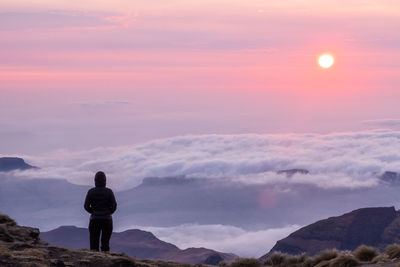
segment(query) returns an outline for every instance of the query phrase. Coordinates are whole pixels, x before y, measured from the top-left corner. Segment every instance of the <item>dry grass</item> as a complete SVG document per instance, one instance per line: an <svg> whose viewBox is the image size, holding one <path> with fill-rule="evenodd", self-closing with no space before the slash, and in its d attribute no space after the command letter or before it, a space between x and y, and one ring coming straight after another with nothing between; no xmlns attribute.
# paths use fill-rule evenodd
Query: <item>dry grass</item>
<svg viewBox="0 0 400 267"><path fill-rule="evenodd" d="M398 244L393 244L388 246L387 247L385 251L385 252L391 260L392 259L399 259L400 257L400 245Z"/></svg>
<svg viewBox="0 0 400 267"><path fill-rule="evenodd" d="M374 258L371 262L371 263L376 264L386 263L392 261L388 258L390 257L385 253L381 254L380 254Z"/></svg>
<svg viewBox="0 0 400 267"><path fill-rule="evenodd" d="M310 266L314 266L317 265L322 262L326 262L331 260L337 257L338 257L339 254L337 250L335 249L331 250L325 250L321 252L321 253L317 255L312 258L312 265Z"/></svg>
<svg viewBox="0 0 400 267"><path fill-rule="evenodd" d="M261 264L259 260L258 259L250 258L239 258L232 262L230 266L233 267L261 267Z"/></svg>
<svg viewBox="0 0 400 267"><path fill-rule="evenodd" d="M46 259L44 258L48 255L43 250L35 248L29 248L31 249L27 249L18 251L13 251L13 256L18 258L31 257L37 259Z"/></svg>
<svg viewBox="0 0 400 267"><path fill-rule="evenodd" d="M351 267L355 266L360 265L360 263L352 254L348 253L341 253L343 254L339 254L339 256L335 258L330 261L329 267Z"/></svg>
<svg viewBox="0 0 400 267"><path fill-rule="evenodd" d="M273 253L269 255L269 257L265 260L264 265L269 266L309 266L305 264L308 259L306 255L307 254L295 255L291 255L283 253L277 252L273 252Z"/></svg>
<svg viewBox="0 0 400 267"><path fill-rule="evenodd" d="M285 261L287 255L279 252L272 252L265 261L264 264L268 266L278 266L282 265Z"/></svg>
<svg viewBox="0 0 400 267"><path fill-rule="evenodd" d="M295 255L297 256L290 255L286 255L284 262L285 266L293 266L304 265L308 258L307 258L306 254L303 254L299 255Z"/></svg>
<svg viewBox="0 0 400 267"><path fill-rule="evenodd" d="M386 247L385 253L380 253L376 248L364 245L357 247L353 252L349 251L339 251L335 249L323 251L313 257L308 257L304 254L296 256L279 252L274 252L270 254L264 263L264 265L269 266L308 267L348 267L357 266L363 264L381 264L397 262L400 260L400 244L393 244Z"/></svg>
<svg viewBox="0 0 400 267"><path fill-rule="evenodd" d="M379 254L377 250L375 248L363 245L360 245L353 253L353 254L358 260L367 262L371 261Z"/></svg>

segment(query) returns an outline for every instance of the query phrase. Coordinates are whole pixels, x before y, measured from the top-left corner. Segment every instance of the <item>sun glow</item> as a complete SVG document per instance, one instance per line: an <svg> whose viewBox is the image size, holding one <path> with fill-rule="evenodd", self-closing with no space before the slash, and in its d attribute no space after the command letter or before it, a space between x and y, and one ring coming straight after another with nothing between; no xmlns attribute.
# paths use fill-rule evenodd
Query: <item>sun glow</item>
<svg viewBox="0 0 400 267"><path fill-rule="evenodd" d="M330 54L322 54L324 55L320 55L318 59L318 64L323 68L329 68L333 65L335 61L333 56Z"/></svg>

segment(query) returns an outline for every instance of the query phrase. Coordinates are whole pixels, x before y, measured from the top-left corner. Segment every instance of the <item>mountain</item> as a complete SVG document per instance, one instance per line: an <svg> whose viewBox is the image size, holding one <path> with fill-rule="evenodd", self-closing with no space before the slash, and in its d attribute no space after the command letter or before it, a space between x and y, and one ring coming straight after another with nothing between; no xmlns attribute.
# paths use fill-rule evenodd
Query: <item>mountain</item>
<svg viewBox="0 0 400 267"><path fill-rule="evenodd" d="M381 175L378 177L384 182L389 183L387 184L392 185L396 186L400 185L400 174L396 172L392 171L386 171Z"/></svg>
<svg viewBox="0 0 400 267"><path fill-rule="evenodd" d="M237 257L232 254L222 253L203 248L191 248L182 250L172 244L162 241L155 237L152 233L136 229L119 232L114 232L111 237L110 246L113 251L126 253L128 255L140 259L148 259L174 261L183 263L202 264L207 263L217 265L220 261L231 262ZM87 228L80 228L73 226L63 226L56 229L46 232L41 233L40 236L43 240L53 245L74 248L89 248L89 233Z"/></svg>
<svg viewBox="0 0 400 267"><path fill-rule="evenodd" d="M314 255L326 249L353 250L362 244L383 250L388 245L400 242L400 212L396 211L394 207L376 207L374 208L365 208L352 211L343 215L318 221L294 232L287 237L278 241L269 253L277 251L293 254L307 253L309 255ZM265 258L268 254L261 257Z"/></svg>
<svg viewBox="0 0 400 267"><path fill-rule="evenodd" d="M289 169L285 170L281 170L277 171L277 174L284 174L288 177L292 177L294 175L298 173L301 174L309 174L310 172L308 170L304 169Z"/></svg>
<svg viewBox="0 0 400 267"><path fill-rule="evenodd" d="M30 165L25 162L24 159L15 157L0 157L0 171L3 172L7 172L15 170L25 170L27 169L38 168Z"/></svg>
<svg viewBox="0 0 400 267"><path fill-rule="evenodd" d="M36 228L26 227L17 225L16 222L6 215L0 214L0 266L10 267L19 266L79 266L96 267L100 266L119 267L186 267L191 265L173 262L151 261L147 260L143 261L135 259L120 253L111 252L109 253L95 252L84 249L71 249L51 246L44 242L39 237L39 230Z"/></svg>

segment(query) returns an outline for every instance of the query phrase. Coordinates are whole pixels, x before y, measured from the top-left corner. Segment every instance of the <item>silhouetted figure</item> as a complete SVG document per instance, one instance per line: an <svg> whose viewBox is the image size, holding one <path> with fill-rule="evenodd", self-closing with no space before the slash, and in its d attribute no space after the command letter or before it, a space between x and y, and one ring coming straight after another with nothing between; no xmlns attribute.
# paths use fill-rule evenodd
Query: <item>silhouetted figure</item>
<svg viewBox="0 0 400 267"><path fill-rule="evenodd" d="M113 214L117 208L117 204L112 190L106 187L106 176L104 172L100 171L96 173L94 181L95 181L95 187L90 189L87 193L84 205L85 210L91 214L90 219L89 227L90 237L90 249L93 250L99 251L99 247L100 233L101 235L101 251L110 251L109 242L113 228L113 223L111 214Z"/></svg>

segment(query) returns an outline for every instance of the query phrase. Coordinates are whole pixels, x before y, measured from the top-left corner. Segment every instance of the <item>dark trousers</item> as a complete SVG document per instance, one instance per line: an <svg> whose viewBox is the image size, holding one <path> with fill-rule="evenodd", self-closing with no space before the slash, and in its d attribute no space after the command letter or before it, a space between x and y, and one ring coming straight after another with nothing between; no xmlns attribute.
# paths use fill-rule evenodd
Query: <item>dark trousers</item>
<svg viewBox="0 0 400 267"><path fill-rule="evenodd" d="M90 240L90 249L93 250L99 251L99 247L100 233L101 235L101 251L108 251L110 250L109 243L113 228L113 222L111 218L109 219L91 219L89 224Z"/></svg>

